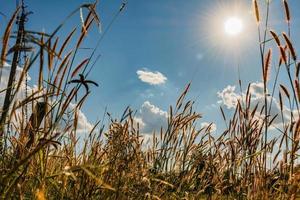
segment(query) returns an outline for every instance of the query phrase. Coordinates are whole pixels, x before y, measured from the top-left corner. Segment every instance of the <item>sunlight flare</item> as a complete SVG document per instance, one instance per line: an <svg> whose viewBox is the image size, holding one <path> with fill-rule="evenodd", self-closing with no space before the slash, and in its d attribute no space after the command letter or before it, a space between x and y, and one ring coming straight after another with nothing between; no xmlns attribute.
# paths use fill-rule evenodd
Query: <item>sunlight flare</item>
<svg viewBox="0 0 300 200"><path fill-rule="evenodd" d="M227 19L224 23L224 29L226 34L231 36L235 36L240 34L242 32L243 28L243 23L241 19L237 17L231 17Z"/></svg>

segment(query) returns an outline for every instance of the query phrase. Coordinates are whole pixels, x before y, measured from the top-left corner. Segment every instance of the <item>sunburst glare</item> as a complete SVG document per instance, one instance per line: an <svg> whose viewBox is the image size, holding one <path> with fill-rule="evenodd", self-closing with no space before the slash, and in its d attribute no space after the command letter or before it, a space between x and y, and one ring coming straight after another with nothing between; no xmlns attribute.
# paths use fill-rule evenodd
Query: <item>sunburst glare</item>
<svg viewBox="0 0 300 200"><path fill-rule="evenodd" d="M225 61L230 66L237 61L250 56L251 52L248 50L251 49L257 38L255 37L256 31L256 26L255 22L251 8L251 2L241 1L233 1L230 3L221 2L221 1L216 4L207 4L207 9L206 13L202 13L201 20L201 25L199 30L199 34L201 37L202 42L201 43L207 46L206 50L208 55L214 55L214 59L221 59Z"/></svg>
<svg viewBox="0 0 300 200"><path fill-rule="evenodd" d="M231 36L235 36L241 33L243 29L243 23L241 19L237 17L231 17L227 19L224 23L224 29L226 34Z"/></svg>

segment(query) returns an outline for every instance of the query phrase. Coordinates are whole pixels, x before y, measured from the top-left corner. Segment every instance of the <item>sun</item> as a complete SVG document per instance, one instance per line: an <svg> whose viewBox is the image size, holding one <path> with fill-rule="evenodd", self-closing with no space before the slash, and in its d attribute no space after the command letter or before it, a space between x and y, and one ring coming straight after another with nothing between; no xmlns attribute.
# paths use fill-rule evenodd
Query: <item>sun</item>
<svg viewBox="0 0 300 200"><path fill-rule="evenodd" d="M243 28L243 23L241 19L237 17L231 17L227 19L224 23L224 29L226 34L230 36L236 36L240 34L242 32Z"/></svg>

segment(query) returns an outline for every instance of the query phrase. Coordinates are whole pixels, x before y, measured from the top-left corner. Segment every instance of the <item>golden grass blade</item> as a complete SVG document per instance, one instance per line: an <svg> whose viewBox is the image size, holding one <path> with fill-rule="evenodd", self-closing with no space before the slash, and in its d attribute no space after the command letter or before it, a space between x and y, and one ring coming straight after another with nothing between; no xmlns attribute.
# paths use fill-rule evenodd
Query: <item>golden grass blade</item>
<svg viewBox="0 0 300 200"><path fill-rule="evenodd" d="M49 51L48 52L48 70L51 71L53 64L54 57L56 53L54 52L56 52L56 48L58 43L58 37L57 37L54 43L53 47L51 47L51 44L49 40L48 45L48 50L51 50Z"/></svg>
<svg viewBox="0 0 300 200"><path fill-rule="evenodd" d="M290 12L287 0L283 0L284 7L286 16L286 20L289 24L291 19Z"/></svg>
<svg viewBox="0 0 300 200"><path fill-rule="evenodd" d="M280 87L287 97L289 99L290 99L290 95L288 91L288 90L284 85L280 84Z"/></svg>
<svg viewBox="0 0 300 200"><path fill-rule="evenodd" d="M101 23L100 18L96 11L95 10L95 4L91 5L88 7L88 8L96 21L96 23L98 27L100 32L102 32Z"/></svg>
<svg viewBox="0 0 300 200"><path fill-rule="evenodd" d="M264 83L267 83L268 80L270 75L270 70L271 66L270 68L272 53L272 49L269 49L269 50L266 57L264 67L263 79Z"/></svg>
<svg viewBox="0 0 300 200"><path fill-rule="evenodd" d="M94 18L92 18L86 26L86 32L82 32L78 40L76 47L77 49L81 46L80 45L82 42L84 38L87 34L87 32L91 26L91 25L94 20Z"/></svg>
<svg viewBox="0 0 300 200"><path fill-rule="evenodd" d="M58 96L61 89L62 85L66 72L69 65L69 60L66 65L65 64L64 69L62 75L61 75L59 84L57 88L57 92L56 95Z"/></svg>
<svg viewBox="0 0 300 200"><path fill-rule="evenodd" d="M65 66L66 62L67 64L69 60L69 58L73 52L71 50L65 57L58 68L56 75L54 79L53 85L56 85L57 81L62 70Z"/></svg>
<svg viewBox="0 0 300 200"><path fill-rule="evenodd" d="M278 36L274 31L270 30L270 33L275 41L278 47L282 46L281 45L281 44L280 40Z"/></svg>
<svg viewBox="0 0 300 200"><path fill-rule="evenodd" d="M41 43L40 50L40 65L39 69L38 84L38 89L40 90L42 88L43 80L43 76L44 60L44 37L42 34L40 42Z"/></svg>
<svg viewBox="0 0 300 200"><path fill-rule="evenodd" d="M226 122L226 117L222 107L220 105L220 111L221 109L222 116L225 122Z"/></svg>
<svg viewBox="0 0 300 200"><path fill-rule="evenodd" d="M279 100L280 110L283 111L283 102L281 92L279 92Z"/></svg>
<svg viewBox="0 0 300 200"><path fill-rule="evenodd" d="M299 82L296 78L295 83L296 94L299 102L300 102L300 87Z"/></svg>
<svg viewBox="0 0 300 200"><path fill-rule="evenodd" d="M75 77L81 69L89 60L89 58L85 59L74 69L74 70L71 75L71 78Z"/></svg>
<svg viewBox="0 0 300 200"><path fill-rule="evenodd" d="M65 48L71 39L74 34L76 30L76 28L74 28L67 37L64 42L59 51L58 56L60 59L62 54L62 53Z"/></svg>
<svg viewBox="0 0 300 200"><path fill-rule="evenodd" d="M253 6L256 19L256 21L259 25L260 21L260 18L259 9L258 5L257 0L253 0Z"/></svg>
<svg viewBox="0 0 300 200"><path fill-rule="evenodd" d="M282 34L286 42L292 57L295 62L297 60L297 56L294 48L292 43L289 38L284 32L283 34Z"/></svg>
<svg viewBox="0 0 300 200"><path fill-rule="evenodd" d="M6 27L3 38L2 47L1 56L0 65L1 69L4 65L5 60L6 62L6 51L7 53L9 39L14 22L18 14L21 9L19 6L13 14Z"/></svg>
<svg viewBox="0 0 300 200"><path fill-rule="evenodd" d="M300 65L300 61L296 66L296 73L295 71L296 78L299 78Z"/></svg>
<svg viewBox="0 0 300 200"><path fill-rule="evenodd" d="M184 99L186 95L189 90L191 83L189 83L186 87L184 91L178 99L176 103L176 106L178 110L181 106Z"/></svg>
<svg viewBox="0 0 300 200"><path fill-rule="evenodd" d="M286 64L287 64L287 58L285 50L281 45L280 48L279 46L281 57L279 58L283 60L282 61Z"/></svg>
<svg viewBox="0 0 300 200"><path fill-rule="evenodd" d="M96 180L96 183L102 187L102 188L107 189L112 191L116 191L113 187L108 184L104 183L104 181L103 180L99 178L95 175L87 168L83 166L80 166L80 167L87 175Z"/></svg>

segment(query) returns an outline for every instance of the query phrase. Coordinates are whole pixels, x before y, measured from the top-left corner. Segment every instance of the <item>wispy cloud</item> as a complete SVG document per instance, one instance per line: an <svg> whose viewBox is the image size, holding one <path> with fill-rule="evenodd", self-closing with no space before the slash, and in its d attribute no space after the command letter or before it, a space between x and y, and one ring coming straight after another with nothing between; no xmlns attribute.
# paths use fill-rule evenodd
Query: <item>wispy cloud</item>
<svg viewBox="0 0 300 200"><path fill-rule="evenodd" d="M139 70L135 73L137 73L139 79L143 82L147 83L151 85L158 85L166 83L167 77L162 74L161 72L155 71L152 72L152 71L145 69L141 69L143 70Z"/></svg>

